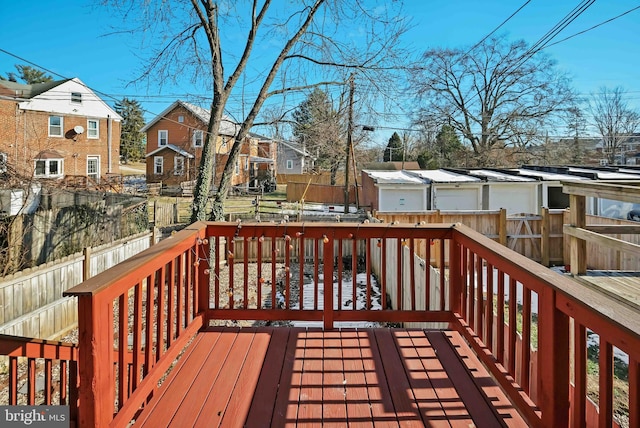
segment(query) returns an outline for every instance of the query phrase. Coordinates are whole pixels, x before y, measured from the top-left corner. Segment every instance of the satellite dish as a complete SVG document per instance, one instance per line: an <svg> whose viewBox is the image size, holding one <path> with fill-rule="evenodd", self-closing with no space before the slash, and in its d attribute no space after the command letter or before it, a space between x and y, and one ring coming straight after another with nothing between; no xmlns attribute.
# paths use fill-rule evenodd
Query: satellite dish
<svg viewBox="0 0 640 428"><path fill-rule="evenodd" d="M73 129L76 134L82 134L84 132L84 128L82 126L78 125L79 126L75 126Z"/></svg>

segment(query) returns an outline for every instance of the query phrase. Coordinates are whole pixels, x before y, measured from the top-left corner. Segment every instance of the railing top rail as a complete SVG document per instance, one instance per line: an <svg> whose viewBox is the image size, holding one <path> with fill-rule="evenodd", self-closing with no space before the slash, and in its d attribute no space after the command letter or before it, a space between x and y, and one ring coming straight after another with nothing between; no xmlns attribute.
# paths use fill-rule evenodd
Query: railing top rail
<svg viewBox="0 0 640 428"><path fill-rule="evenodd" d="M377 223L358 223L314 222L309 223L301 222L287 222L276 224L271 223L217 222L208 222L207 227L207 235L252 237L269 236L303 236L309 238L320 238L324 236L333 239L348 239L418 238L444 239L449 237L455 224L414 224L402 223L398 224L392 223L383 224Z"/></svg>
<svg viewBox="0 0 640 428"><path fill-rule="evenodd" d="M585 309L593 320L599 319L610 325L615 326L626 333L637 341L640 341L640 313L632 308L597 291L549 269L528 258L509 249L462 224L457 224L454 228L454 235L462 236L467 238L463 243L484 257L488 253L493 253L490 259L485 259L495 266L503 268L507 266L517 279L533 279L536 283L562 293L568 301ZM579 321L588 324L589 320L579 319ZM565 308L563 312L569 312L572 308Z"/></svg>
<svg viewBox="0 0 640 428"><path fill-rule="evenodd" d="M22 356L34 358L43 358L69 360L77 360L77 345L72 343L56 341L25 337L0 334L0 355L7 356Z"/></svg>
<svg viewBox="0 0 640 428"><path fill-rule="evenodd" d="M130 287L132 282L141 280L193 245L196 239L204 237L205 223L197 222L178 232L170 238L164 240L144 251L64 292L62 296L78 296L95 295L109 290L109 297L115 297Z"/></svg>

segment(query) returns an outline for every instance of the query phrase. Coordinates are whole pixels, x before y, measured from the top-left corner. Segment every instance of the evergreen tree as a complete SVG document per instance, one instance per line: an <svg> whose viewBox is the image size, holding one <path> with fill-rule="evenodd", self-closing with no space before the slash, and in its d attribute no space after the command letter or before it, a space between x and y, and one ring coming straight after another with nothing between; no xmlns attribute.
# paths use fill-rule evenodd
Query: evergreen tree
<svg viewBox="0 0 640 428"><path fill-rule="evenodd" d="M331 174L331 183L335 185L337 172L344 159L344 146L341 142L344 134L339 115L328 95L325 91L317 88L293 111L293 133L304 147L308 151L317 157L316 164L321 170L329 170Z"/></svg>
<svg viewBox="0 0 640 428"><path fill-rule="evenodd" d="M22 65L16 64L15 67L18 71L18 73L12 72L7 72L6 79L10 81L17 82L18 78L22 80L28 84L34 84L48 82L53 81L52 76L46 74L42 71L27 65Z"/></svg>
<svg viewBox="0 0 640 428"><path fill-rule="evenodd" d="M145 124L142 109L138 101L129 99L125 97L114 106L117 113L123 118L121 126L120 153L125 164L132 160L141 160L144 154L145 138L145 134L140 131Z"/></svg>
<svg viewBox="0 0 640 428"><path fill-rule="evenodd" d="M403 146L402 141L400 137L396 131L390 138L384 152L383 157L383 161L387 162L392 161L403 161Z"/></svg>

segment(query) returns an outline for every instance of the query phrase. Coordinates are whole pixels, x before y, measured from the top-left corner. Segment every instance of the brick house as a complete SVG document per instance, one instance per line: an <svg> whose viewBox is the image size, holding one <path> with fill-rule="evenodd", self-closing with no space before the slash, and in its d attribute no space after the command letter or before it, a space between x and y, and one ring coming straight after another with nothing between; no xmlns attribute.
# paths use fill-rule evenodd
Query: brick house
<svg viewBox="0 0 640 428"><path fill-rule="evenodd" d="M119 174L120 126L122 118L79 79L75 78L29 85L0 80L0 160L5 171L9 169L17 177L33 177L37 179L72 180L76 177L83 179L90 178L98 183L111 174Z"/></svg>
<svg viewBox="0 0 640 428"><path fill-rule="evenodd" d="M210 116L210 111L178 99L141 129L147 136L146 175L148 183L161 183L168 186L173 186L196 179L204 144L205 136ZM232 176L231 185L248 188L254 186L265 169L273 169L273 143L267 138L251 133L245 139ZM222 173L239 126L227 116L223 117L215 147L216 157L216 177Z"/></svg>

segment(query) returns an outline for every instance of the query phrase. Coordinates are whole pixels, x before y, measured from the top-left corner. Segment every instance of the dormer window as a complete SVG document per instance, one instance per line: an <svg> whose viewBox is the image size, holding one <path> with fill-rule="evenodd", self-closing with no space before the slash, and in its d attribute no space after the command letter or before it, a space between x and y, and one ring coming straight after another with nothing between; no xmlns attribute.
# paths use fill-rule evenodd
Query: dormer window
<svg viewBox="0 0 640 428"><path fill-rule="evenodd" d="M82 94L78 92L72 92L71 95L71 102L74 103L82 103Z"/></svg>

